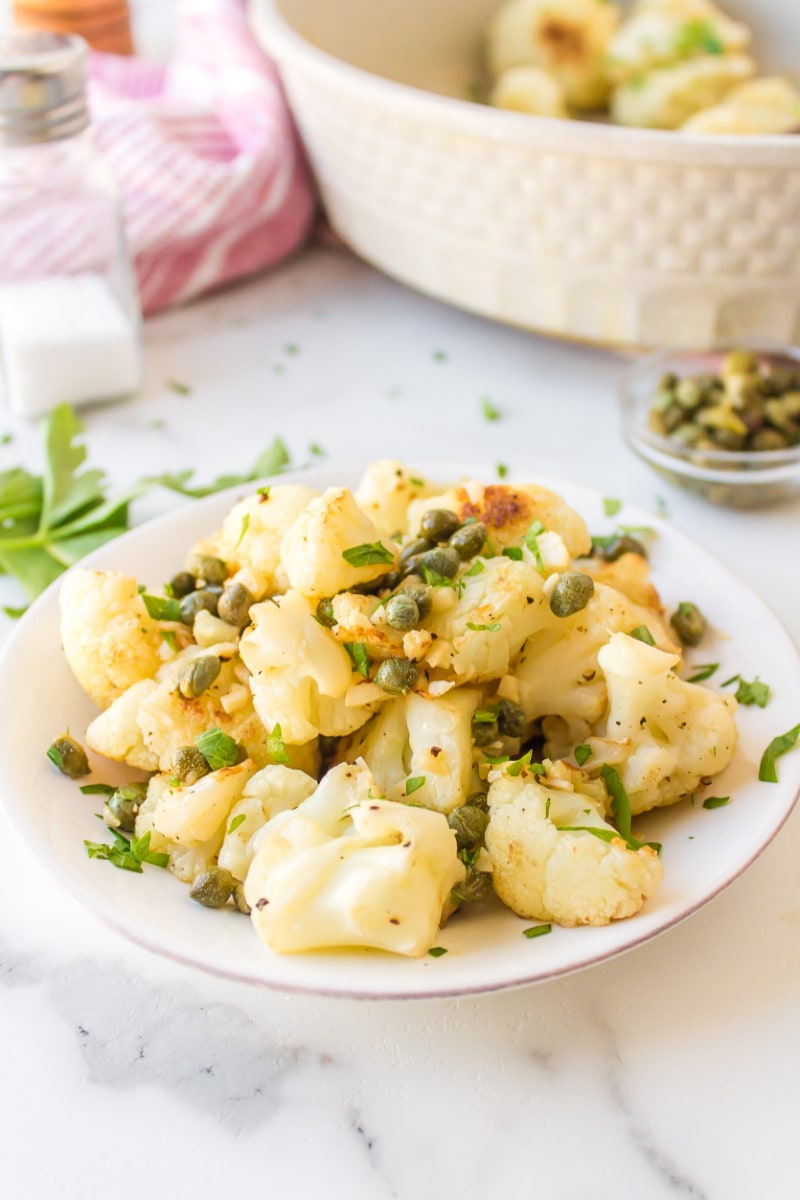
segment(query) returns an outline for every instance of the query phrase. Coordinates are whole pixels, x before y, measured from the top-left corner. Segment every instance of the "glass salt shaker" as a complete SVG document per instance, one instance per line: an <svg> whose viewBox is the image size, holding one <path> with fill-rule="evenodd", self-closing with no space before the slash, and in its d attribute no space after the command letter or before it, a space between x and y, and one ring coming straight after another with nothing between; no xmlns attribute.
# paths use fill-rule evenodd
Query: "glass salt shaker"
<svg viewBox="0 0 800 1200"><path fill-rule="evenodd" d="M140 313L136 285L125 236L120 197L109 169L94 145L85 91L86 43L78 36L42 33L15 33L0 37L0 356L8 406L19 416L38 416L64 400L76 405L125 397L136 391L141 381Z"/></svg>

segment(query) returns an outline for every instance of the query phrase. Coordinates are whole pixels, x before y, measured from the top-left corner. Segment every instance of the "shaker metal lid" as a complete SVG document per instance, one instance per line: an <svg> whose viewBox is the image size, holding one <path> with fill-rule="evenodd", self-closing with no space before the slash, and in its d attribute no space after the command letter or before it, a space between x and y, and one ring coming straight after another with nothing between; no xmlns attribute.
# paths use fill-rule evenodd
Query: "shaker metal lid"
<svg viewBox="0 0 800 1200"><path fill-rule="evenodd" d="M90 123L85 91L86 42L78 36L40 32L13 32L0 37L0 143L15 144L49 141L76 135Z"/></svg>

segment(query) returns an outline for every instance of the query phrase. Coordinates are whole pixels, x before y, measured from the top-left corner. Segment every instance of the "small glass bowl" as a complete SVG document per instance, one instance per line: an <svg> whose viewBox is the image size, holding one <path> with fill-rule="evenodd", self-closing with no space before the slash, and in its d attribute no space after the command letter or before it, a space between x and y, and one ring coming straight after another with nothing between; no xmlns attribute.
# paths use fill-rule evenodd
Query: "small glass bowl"
<svg viewBox="0 0 800 1200"><path fill-rule="evenodd" d="M651 428L649 418L662 376L670 372L678 376L719 374L722 357L730 349L747 349L777 365L789 365L800 370L800 348L743 339L738 343L711 351L669 350L658 352L639 361L628 370L621 384L621 407L625 437L632 449L669 481L714 503L735 508L754 508L770 505L800 492L800 445L778 450L759 451L701 450L685 446Z"/></svg>

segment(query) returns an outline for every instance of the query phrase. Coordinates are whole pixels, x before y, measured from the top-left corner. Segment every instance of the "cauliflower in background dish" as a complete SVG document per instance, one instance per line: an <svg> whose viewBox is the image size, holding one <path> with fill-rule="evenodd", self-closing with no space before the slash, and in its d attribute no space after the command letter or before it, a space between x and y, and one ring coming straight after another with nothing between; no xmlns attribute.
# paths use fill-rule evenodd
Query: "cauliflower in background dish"
<svg viewBox="0 0 800 1200"><path fill-rule="evenodd" d="M787 80L775 77L754 80L736 87L727 94L723 102L695 114L681 128L687 132L707 134L728 134L747 135L792 133L800 130L800 92Z"/></svg>
<svg viewBox="0 0 800 1200"><path fill-rule="evenodd" d="M620 125L667 129L678 129L695 113L718 103L734 86L753 75L755 68L753 60L743 55L713 56L705 55L653 70L642 76L636 76L614 90L611 103L611 118Z"/></svg>
<svg viewBox="0 0 800 1200"><path fill-rule="evenodd" d="M423 513L430 509L445 509L455 512L461 522L472 518L485 524L493 544L498 551L511 546L521 546L532 523L538 520L546 530L555 532L560 536L572 558L587 554L591 548L591 540L584 519L566 504L563 499L547 489L531 484L519 485L493 484L486 485L476 481L469 481L443 493L410 503L408 513L408 531L416 536Z"/></svg>
<svg viewBox="0 0 800 1200"><path fill-rule="evenodd" d="M560 118L568 118L564 88L555 76L537 67L521 66L508 69L500 75L489 93L489 103L494 107L533 115Z"/></svg>
<svg viewBox="0 0 800 1200"><path fill-rule="evenodd" d="M66 659L78 683L98 707L105 708L132 685L155 674L162 662L159 652L162 643L158 623L149 616L134 578L117 572L105 572L73 568L65 577L60 589L61 637Z"/></svg>
<svg viewBox="0 0 800 1200"><path fill-rule="evenodd" d="M247 779L241 795L229 812L224 839L218 855L219 866L230 871L236 879L243 881L257 849L259 833L277 813L295 808L317 789L316 779L302 771L282 765L269 765Z"/></svg>
<svg viewBox="0 0 800 1200"><path fill-rule="evenodd" d="M703 778L712 778L730 763L738 737L733 716L738 704L734 698L679 679L673 671L680 658L620 633L613 635L597 656L608 690L608 708L604 720L588 742L592 749L590 764L593 770L604 762L612 763L620 773L634 814L674 803L695 791Z"/></svg>
<svg viewBox="0 0 800 1200"><path fill-rule="evenodd" d="M592 795L564 783L558 788L545 786L523 771L517 778L503 772L490 786L488 796L490 819L485 842L492 863L494 888L501 900L518 915L527 919L557 922L564 926L589 925L600 926L635 914L655 891L664 873L656 852L647 846L632 850L604 818L601 806Z"/></svg>
<svg viewBox="0 0 800 1200"><path fill-rule="evenodd" d="M494 15L488 27L487 55L490 71L495 78L510 68L532 66L546 69L559 81L570 105L579 110L589 110L601 106L607 98L609 85L604 66L606 47L619 22L620 12L616 5L605 0L507 0Z"/></svg>
<svg viewBox="0 0 800 1200"><path fill-rule="evenodd" d="M254 595L259 598L271 593L287 590L288 578L281 564L280 550L283 537L309 503L320 494L316 491L303 485L291 484L277 484L269 487L267 491L250 496L236 504L227 515L223 524L216 553L229 565L232 573L246 568L257 586Z"/></svg>
<svg viewBox="0 0 800 1200"><path fill-rule="evenodd" d="M245 882L245 894L256 931L271 949L283 954L328 947L372 947L418 958L433 945L445 902L453 886L463 879L465 870L457 855L455 838L443 815L420 808L374 798L376 784L364 764L342 764L330 770L313 795L294 810L277 814L266 826Z"/></svg>
<svg viewBox="0 0 800 1200"><path fill-rule="evenodd" d="M340 591L373 581L388 571L394 564L397 548L389 538L380 538L371 520L358 506L348 488L329 488L320 496L310 502L285 534L281 546L281 560L291 586L305 596L315 598L329 597ZM357 566L347 561L343 555L347 551L379 542L386 556L379 561Z"/></svg>
<svg viewBox="0 0 800 1200"><path fill-rule="evenodd" d="M297 591L289 591L285 595L253 606L251 613L252 624L243 634L240 645L241 658L251 673L250 683L256 712L268 730L280 724L284 741L294 746L305 744L321 733L327 736L344 736L363 725L375 709L375 704L346 705L346 695L353 681L353 666L347 652L315 618L315 607Z"/></svg>
<svg viewBox="0 0 800 1200"><path fill-rule="evenodd" d="M440 485L426 482L419 474L404 467L397 459L383 459L372 462L366 469L354 493L354 497L358 506L372 521L379 536L395 538L405 532L407 527L407 512L410 502L442 490Z"/></svg>
<svg viewBox="0 0 800 1200"><path fill-rule="evenodd" d="M624 80L701 55L722 56L740 54L749 44L750 32L746 26L727 17L718 7L706 0L640 0L621 24L607 46L607 70L616 81Z"/></svg>

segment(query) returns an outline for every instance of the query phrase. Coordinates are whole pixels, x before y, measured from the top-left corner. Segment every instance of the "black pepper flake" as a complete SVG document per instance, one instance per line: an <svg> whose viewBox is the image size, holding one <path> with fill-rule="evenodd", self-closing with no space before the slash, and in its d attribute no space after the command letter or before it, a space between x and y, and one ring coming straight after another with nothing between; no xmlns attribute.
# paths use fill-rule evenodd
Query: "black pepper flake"
<svg viewBox="0 0 800 1200"><path fill-rule="evenodd" d="M396 917L392 917L389 919L389 923L393 925L399 925L400 923L400 919Z"/></svg>
<svg viewBox="0 0 800 1200"><path fill-rule="evenodd" d="M431 755L435 758L439 756L442 752L441 748L437 746L433 746L430 750Z"/></svg>

